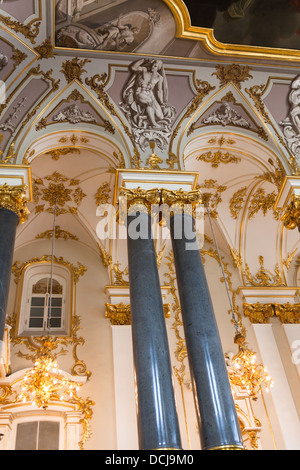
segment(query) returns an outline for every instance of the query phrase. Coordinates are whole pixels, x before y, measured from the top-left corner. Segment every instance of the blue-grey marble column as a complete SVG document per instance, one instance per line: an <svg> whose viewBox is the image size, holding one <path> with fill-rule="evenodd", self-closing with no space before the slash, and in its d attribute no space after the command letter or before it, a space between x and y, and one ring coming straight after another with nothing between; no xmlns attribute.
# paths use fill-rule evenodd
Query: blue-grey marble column
<svg viewBox="0 0 300 470"><path fill-rule="evenodd" d="M127 219L128 233L128 251L132 331L138 407L138 423L139 445L141 450L168 449L181 449L181 442L173 388L171 367L164 313L154 243L151 237L151 216L147 213L138 213L134 215L129 215ZM132 238L130 234L136 226L138 220L144 228L143 233L144 238Z"/></svg>
<svg viewBox="0 0 300 470"><path fill-rule="evenodd" d="M199 249L194 249L195 235L193 227L194 220L192 216L187 214L174 214L170 220L170 225L178 287L187 349L197 411L201 433L202 446L203 450L230 449L237 450L243 448L241 433L226 366L208 285ZM189 236L194 233L194 240ZM177 231L174 230L177 223ZM177 235L181 232L181 236Z"/></svg>
<svg viewBox="0 0 300 470"><path fill-rule="evenodd" d="M19 222L19 218L17 214L11 210L0 208L0 351L4 334L6 314L11 275L14 250L16 231Z"/></svg>

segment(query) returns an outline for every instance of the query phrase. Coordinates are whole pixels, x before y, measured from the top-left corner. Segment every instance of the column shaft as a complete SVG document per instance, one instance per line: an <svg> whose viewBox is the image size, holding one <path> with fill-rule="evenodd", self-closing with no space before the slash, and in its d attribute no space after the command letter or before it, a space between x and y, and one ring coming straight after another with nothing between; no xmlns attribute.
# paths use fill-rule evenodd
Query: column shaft
<svg viewBox="0 0 300 470"><path fill-rule="evenodd" d="M7 305L10 283L15 242L16 230L19 223L19 217L12 211L0 207L0 350L2 344L4 332Z"/></svg>
<svg viewBox="0 0 300 470"><path fill-rule="evenodd" d="M175 214L170 221L171 232L176 272L188 355L201 434L203 450L216 449L237 449L243 447L240 429L232 394L215 316L200 252L198 249L188 249L191 245L191 240L187 238L184 232L184 228L193 226L192 216L187 214ZM174 230L175 224L182 224L182 230L180 238Z"/></svg>
<svg viewBox="0 0 300 470"><path fill-rule="evenodd" d="M135 239L131 238L128 232L128 249L130 292L133 344L135 371L136 377L138 409L138 428L140 448L150 450L162 448L167 449L180 449L181 447L178 421L175 403L170 359L164 313L154 244L151 234L151 217L146 213L137 213L144 222L144 226L148 224L148 237ZM130 215L127 220L129 229L131 222L135 221L136 216Z"/></svg>

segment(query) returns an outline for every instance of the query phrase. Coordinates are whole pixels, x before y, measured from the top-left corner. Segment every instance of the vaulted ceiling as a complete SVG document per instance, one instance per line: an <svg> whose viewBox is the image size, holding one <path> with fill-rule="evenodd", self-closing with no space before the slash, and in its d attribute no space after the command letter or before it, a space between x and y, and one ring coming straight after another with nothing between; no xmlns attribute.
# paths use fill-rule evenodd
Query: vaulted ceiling
<svg viewBox="0 0 300 470"><path fill-rule="evenodd" d="M121 244L118 253L114 253L115 247L97 239L96 229L99 218L96 213L99 203L113 202L117 168L162 172L186 171L198 173L197 184L204 194L212 216L222 250L232 256L244 283L247 270L258 272L260 255L264 257L265 266L273 273L277 263L285 283L289 275L287 260L298 248L298 232L285 230L282 225L280 208L275 204L285 175L299 175L298 163L293 157L281 124L289 115L291 105L289 98L291 84L299 72L299 33L290 17L299 18L299 5L297 1L289 1L285 13L290 21L280 23L290 27L289 32L276 29L273 22L284 2L272 2L265 31L277 31L272 43L266 43L264 38L254 41L256 36L251 29L259 12L261 19L266 18L265 1L236 1L218 2L167 0L109 0L101 2L90 0L73 2L65 0L4 0L0 6L1 52L0 79L4 82L0 123L2 160L7 163L30 165L33 179L31 214L27 222L18 228L17 249L48 238L52 228L55 197L58 203L57 224L57 237L88 246L97 253L111 253L126 268L126 258ZM130 121L125 91L129 89L132 78L132 63L152 58L161 61L168 90L164 100L169 112L169 122L164 129L149 128L140 132ZM122 41L117 42L113 33L122 29ZM212 235L208 223L205 231L209 239Z"/></svg>

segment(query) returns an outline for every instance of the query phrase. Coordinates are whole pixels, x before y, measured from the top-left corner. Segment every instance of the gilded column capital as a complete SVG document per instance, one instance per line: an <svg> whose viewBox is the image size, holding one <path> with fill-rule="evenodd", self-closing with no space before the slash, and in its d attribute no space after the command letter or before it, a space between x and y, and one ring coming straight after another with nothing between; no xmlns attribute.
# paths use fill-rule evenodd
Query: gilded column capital
<svg viewBox="0 0 300 470"><path fill-rule="evenodd" d="M131 325L131 308L130 304L126 304L122 303L116 304L106 303L105 306L106 308L105 317L110 320L112 325L123 325L121 326ZM164 314L165 318L169 318L171 313L169 304L164 304L163 306Z"/></svg>
<svg viewBox="0 0 300 470"><path fill-rule="evenodd" d="M105 304L106 308L105 317L110 320L112 325L131 325L131 312L130 305L121 303L119 304L113 304L107 303Z"/></svg>
<svg viewBox="0 0 300 470"><path fill-rule="evenodd" d="M244 315L249 318L250 322L253 323L263 323L265 324L270 323L270 318L274 316L274 308L273 304L270 303L264 304L258 302L254 304L246 303L244 303Z"/></svg>
<svg viewBox="0 0 300 470"><path fill-rule="evenodd" d="M27 201L26 191L27 187L26 185L14 186L10 186L6 183L2 186L0 186L0 208L7 209L15 213L19 217L19 221L21 224L25 222L29 214L29 209L28 211L27 205L28 199Z"/></svg>
<svg viewBox="0 0 300 470"><path fill-rule="evenodd" d="M299 324L300 322L300 305L299 303L293 304L288 303L286 304L276 304L274 305L275 309L275 315L280 319L281 323L286 324Z"/></svg>
<svg viewBox="0 0 300 470"><path fill-rule="evenodd" d="M287 206L286 210L282 218L283 225L288 229L291 230L295 229L296 227L300 227L300 195L294 194L291 199L291 203Z"/></svg>
<svg viewBox="0 0 300 470"><path fill-rule="evenodd" d="M123 214L127 213L130 215L139 212L146 213L150 214L152 204L160 204L160 193L159 189L154 189L146 190L139 187L134 189L125 188L124 186L119 189L119 194L120 200L119 205L120 211Z"/></svg>
<svg viewBox="0 0 300 470"><path fill-rule="evenodd" d="M174 214L179 213L188 213L193 216L197 205L202 204L203 200L200 190L186 191L181 189L175 190L162 189L161 193L161 197L162 203L166 205L171 209Z"/></svg>

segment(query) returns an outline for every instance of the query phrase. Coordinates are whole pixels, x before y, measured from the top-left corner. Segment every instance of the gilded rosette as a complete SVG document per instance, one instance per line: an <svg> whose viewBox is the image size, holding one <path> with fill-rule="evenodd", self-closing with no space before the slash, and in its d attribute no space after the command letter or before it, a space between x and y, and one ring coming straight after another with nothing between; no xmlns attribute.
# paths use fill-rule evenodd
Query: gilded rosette
<svg viewBox="0 0 300 470"><path fill-rule="evenodd" d="M26 193L27 185L14 186L10 186L6 184L2 186L0 186L0 208L3 208L15 212L19 218L19 221L21 224L25 222L29 214L29 211L27 207L27 201Z"/></svg>

